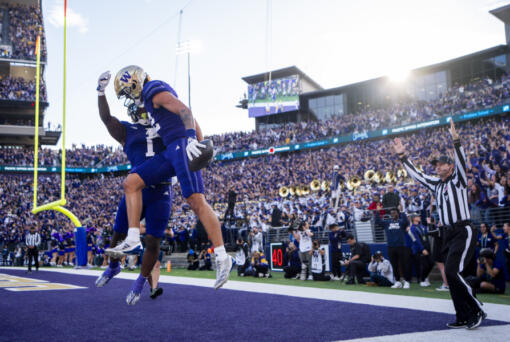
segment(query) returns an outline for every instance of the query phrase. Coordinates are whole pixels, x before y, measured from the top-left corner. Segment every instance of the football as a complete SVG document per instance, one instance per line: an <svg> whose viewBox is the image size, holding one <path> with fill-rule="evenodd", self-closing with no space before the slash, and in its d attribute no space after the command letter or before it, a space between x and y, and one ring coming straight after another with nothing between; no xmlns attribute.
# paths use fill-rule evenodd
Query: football
<svg viewBox="0 0 510 342"><path fill-rule="evenodd" d="M206 146L205 147L199 149L203 152L202 153L199 157L197 157L190 161L188 161L190 170L193 172L195 172L207 166L211 161L214 155L214 149L212 140L208 139L203 140L200 143Z"/></svg>

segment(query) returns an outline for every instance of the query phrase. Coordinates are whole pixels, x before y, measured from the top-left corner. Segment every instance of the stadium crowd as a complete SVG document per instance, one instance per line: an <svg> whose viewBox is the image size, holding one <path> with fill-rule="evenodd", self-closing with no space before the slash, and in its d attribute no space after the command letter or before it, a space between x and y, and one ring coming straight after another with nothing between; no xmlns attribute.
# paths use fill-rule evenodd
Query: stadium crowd
<svg viewBox="0 0 510 342"><path fill-rule="evenodd" d="M384 109L376 109L368 108L356 114L346 114L342 116L333 116L328 120L285 124L279 127L247 132L236 132L210 136L219 153L241 150L254 149L279 145L321 139L326 137L343 135L399 126L414 122L425 121L443 116L463 113L501 104L510 97L510 80L509 76L504 76L496 82L490 79L481 79L465 85L457 85L449 89L436 100L427 102L412 100L402 100Z"/></svg>
<svg viewBox="0 0 510 342"><path fill-rule="evenodd" d="M69 167L96 167L126 164L127 160L121 148L102 145L90 146L81 145L81 146L73 144L71 149L66 149L66 165ZM5 165L28 166L33 165L34 152L33 147L18 147L0 146L0 164ZM39 166L55 166L60 165L60 161L61 155L60 150L45 148L40 148L39 153Z"/></svg>
<svg viewBox="0 0 510 342"><path fill-rule="evenodd" d="M19 77L4 77L0 76L0 100L9 100L30 101L34 101L36 92L35 81L27 81L23 78ZM46 87L43 81L40 86L40 101L47 101Z"/></svg>
<svg viewBox="0 0 510 342"><path fill-rule="evenodd" d="M233 222L225 221L223 229L226 239L234 231L232 242L240 234L243 243L257 240L251 235L255 229L265 232L272 226L287 226L303 220L316 229L324 229L333 222L348 228L352 222L363 220L367 209L377 203L376 196L384 199L385 193L393 193L393 189L381 184L363 184L354 191L342 191L337 210L333 207L329 194L323 191L311 192L306 196L281 198L277 191L282 186L308 184L314 179L331 180L334 165L339 165L339 173L347 180L354 176L362 178L366 170L395 171L401 166L389 147L388 140L360 141L331 148L290 154L280 154L236 161L214 163L203 171L208 201L213 204L219 217L224 215L227 190L232 189L237 193L238 204L233 212L237 230L229 229ZM470 182L469 200L475 222L501 228L504 219L510 217L510 116L460 123L458 130L469 160L468 171ZM35 224L41 233L45 249L66 248L66 236L70 236L70 224L66 218L52 211L44 212L34 216L30 213L32 194L32 175L0 174L1 203L0 220L3 224L0 233L0 247L14 256L8 260L15 260L16 251L22 245L24 230ZM108 243L118 202L122 195L122 176L102 174L83 178L71 175L66 182L69 208L87 225L95 254L100 255ZM201 250L200 230L189 206L183 200L176 185L170 230L165 239L167 243L182 251ZM437 155L451 153L451 142L444 138L447 134L444 127L426 130L404 137L411 158L416 165L422 165L426 172L431 172L430 160ZM400 198L399 205L403 212L410 214L424 210L432 201L426 190L404 179L400 179L395 186ZM122 155L119 149L75 147L69 155L68 164L83 166L97 163L109 155ZM39 181L39 203L55 200L59 194L59 184L57 175L41 175ZM31 155L26 155L23 149L1 148L0 163L10 160L31 165ZM58 160L58 151L47 160L41 158L42 165ZM431 155L424 146L437 146ZM264 255L255 255L255 259L263 263ZM253 258L253 250L247 257Z"/></svg>
<svg viewBox="0 0 510 342"><path fill-rule="evenodd" d="M39 6L31 5L10 4L2 4L8 9L9 24L8 28L9 32L9 38L12 45L12 53L6 57L11 58L29 60L36 60L35 49L36 40L39 30L43 28L43 23L41 10ZM46 60L46 44L44 30L42 30L41 59Z"/></svg>

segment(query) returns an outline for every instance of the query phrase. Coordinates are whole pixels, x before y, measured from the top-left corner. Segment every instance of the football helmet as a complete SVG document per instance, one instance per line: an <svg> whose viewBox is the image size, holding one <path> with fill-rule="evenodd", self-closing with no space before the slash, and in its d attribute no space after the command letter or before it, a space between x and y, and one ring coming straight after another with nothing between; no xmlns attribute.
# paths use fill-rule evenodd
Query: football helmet
<svg viewBox="0 0 510 342"><path fill-rule="evenodd" d="M136 123L140 124L144 126L150 126L151 124L150 118L149 118L147 113L144 108L143 105L138 106L136 103L131 103L128 107L127 111L128 115L134 123Z"/></svg>
<svg viewBox="0 0 510 342"><path fill-rule="evenodd" d="M124 105L127 107L134 103L139 104L141 96L144 83L147 77L146 72L140 67L135 65L131 65L125 67L118 71L115 77L114 82L114 86L117 97L120 99L123 97L126 99Z"/></svg>

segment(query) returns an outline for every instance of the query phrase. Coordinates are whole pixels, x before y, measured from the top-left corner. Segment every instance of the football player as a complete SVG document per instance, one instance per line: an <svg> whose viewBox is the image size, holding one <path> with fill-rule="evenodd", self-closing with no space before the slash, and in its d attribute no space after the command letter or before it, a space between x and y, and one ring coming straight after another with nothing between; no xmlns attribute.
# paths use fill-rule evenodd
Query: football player
<svg viewBox="0 0 510 342"><path fill-rule="evenodd" d="M98 82L98 106L101 119L107 128L111 136L122 145L125 153L132 166L136 167L165 149L161 139L151 126L146 114L141 112L137 106L130 107L128 113L133 122L120 121L111 115L104 91L111 77L108 71L100 75ZM142 201L141 216L145 218L147 223L145 241L145 251L140 274L133 284L131 290L126 299L127 304L134 305L139 299L145 283L158 259L160 242L167 227L170 214L172 193L170 176L142 190ZM119 204L116 216L111 244L111 248L117 245L128 235L128 219L126 209L126 201L123 196ZM111 253L109 266L96 281L96 286L101 287L105 285L120 272L120 266L119 259L123 257L123 253ZM136 254L141 251L141 245L131 251L131 254Z"/></svg>
<svg viewBox="0 0 510 342"><path fill-rule="evenodd" d="M201 171L191 172L188 163L195 158L199 158L205 145L199 143L194 119L191 110L179 100L175 91L165 81L151 80L141 67L135 66L127 66L117 73L114 83L116 93L119 99L124 98L126 106L143 105L151 120L153 126L161 137L165 146L166 150L133 169L124 182L124 189L128 214L129 228L127 238L120 244L114 248L115 252L129 252L140 244L139 228L142 209L142 189L175 174L179 181L183 195L204 226L215 249L217 275L214 287L218 289L227 281L234 262L232 258L226 253L221 233L219 220L205 199Z"/></svg>

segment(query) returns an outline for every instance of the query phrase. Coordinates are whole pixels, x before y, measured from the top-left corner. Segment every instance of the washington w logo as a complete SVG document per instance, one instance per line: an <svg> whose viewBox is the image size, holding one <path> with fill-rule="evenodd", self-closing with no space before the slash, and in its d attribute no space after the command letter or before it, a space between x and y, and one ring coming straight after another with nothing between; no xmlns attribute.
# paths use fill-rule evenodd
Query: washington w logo
<svg viewBox="0 0 510 342"><path fill-rule="evenodd" d="M57 283L53 283L43 280L21 277L14 276L0 273L0 288L10 291L18 292L31 291L57 290L80 289L87 288L68 284Z"/></svg>
<svg viewBox="0 0 510 342"><path fill-rule="evenodd" d="M128 82L129 79L131 79L131 76L128 71L125 71L121 77L120 80L123 82Z"/></svg>

